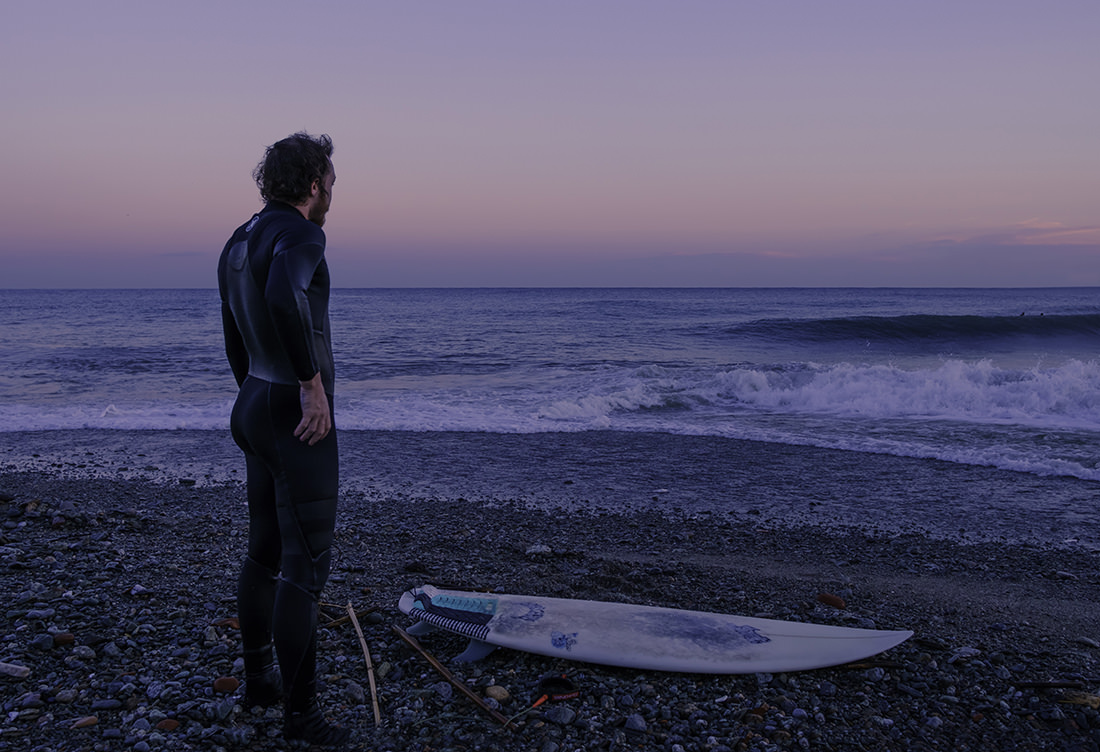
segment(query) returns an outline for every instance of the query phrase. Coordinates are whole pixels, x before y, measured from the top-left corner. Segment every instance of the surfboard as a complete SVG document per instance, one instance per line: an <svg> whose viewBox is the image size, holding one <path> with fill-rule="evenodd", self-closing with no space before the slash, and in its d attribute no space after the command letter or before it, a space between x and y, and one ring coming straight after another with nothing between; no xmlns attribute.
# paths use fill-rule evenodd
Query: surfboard
<svg viewBox="0 0 1100 752"><path fill-rule="evenodd" d="M411 630L421 633L436 628L468 637L472 644L457 660L477 660L499 646L552 657L613 666L652 670L718 674L774 673L816 669L862 660L896 646L912 636L913 632L862 629L622 603L450 590L424 585L404 592L397 607L417 622Z"/></svg>

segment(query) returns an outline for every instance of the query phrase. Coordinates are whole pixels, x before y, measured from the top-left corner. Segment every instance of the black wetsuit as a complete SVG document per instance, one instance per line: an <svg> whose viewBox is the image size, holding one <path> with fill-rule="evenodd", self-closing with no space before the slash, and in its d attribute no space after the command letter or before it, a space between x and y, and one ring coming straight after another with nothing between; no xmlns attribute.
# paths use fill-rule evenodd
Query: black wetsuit
<svg viewBox="0 0 1100 752"><path fill-rule="evenodd" d="M336 430L312 446L292 435L301 419L300 383L320 372L331 411L334 375L328 312L329 280L323 231L292 206L273 201L232 235L221 255L218 272L227 356L240 389L231 417L232 437L246 454L249 524L248 552L238 582L238 605L246 672L251 679L271 673L273 644L287 696L287 710L303 710L314 700L316 664L316 603L328 576L335 519L338 478Z"/></svg>

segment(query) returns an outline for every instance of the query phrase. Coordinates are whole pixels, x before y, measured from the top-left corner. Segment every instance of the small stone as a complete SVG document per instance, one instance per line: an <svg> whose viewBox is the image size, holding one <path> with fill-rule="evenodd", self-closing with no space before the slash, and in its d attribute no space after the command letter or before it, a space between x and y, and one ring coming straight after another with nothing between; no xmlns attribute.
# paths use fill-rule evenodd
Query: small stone
<svg viewBox="0 0 1100 752"><path fill-rule="evenodd" d="M542 544L535 544L527 548L525 554L529 557L543 557L552 555L553 551L549 546Z"/></svg>
<svg viewBox="0 0 1100 752"><path fill-rule="evenodd" d="M214 680L213 685L214 691L223 694L229 694L235 692L240 685L240 681L236 677L228 676L223 676Z"/></svg>
<svg viewBox="0 0 1100 752"><path fill-rule="evenodd" d="M91 706L92 710L114 710L119 708L122 706L122 702L117 699L103 699L94 701Z"/></svg>
<svg viewBox="0 0 1100 752"><path fill-rule="evenodd" d="M54 646L60 646L71 645L75 643L75 636L71 633L57 633L52 636Z"/></svg>
<svg viewBox="0 0 1100 752"><path fill-rule="evenodd" d="M625 730L643 733L647 731L647 724L643 716L639 714L632 714L627 717L625 724Z"/></svg>
<svg viewBox="0 0 1100 752"><path fill-rule="evenodd" d="M354 681L348 681L345 686L344 690L344 694L348 701L355 705L360 705L365 703L366 699L366 695L363 686Z"/></svg>
<svg viewBox="0 0 1100 752"><path fill-rule="evenodd" d="M503 703L510 699L510 692L503 686L494 684L486 687L485 692L486 697L492 698L498 702Z"/></svg>
<svg viewBox="0 0 1100 752"><path fill-rule="evenodd" d="M981 650L970 647L962 647L955 651L953 655L948 659L948 663L951 664L968 661L981 654Z"/></svg>
<svg viewBox="0 0 1100 752"><path fill-rule="evenodd" d="M37 650L43 651L47 651L53 648L55 644L53 636L48 634L40 635L31 641L31 647Z"/></svg>
<svg viewBox="0 0 1100 752"><path fill-rule="evenodd" d="M563 705L559 705L552 708L545 713L545 719L550 722L563 726L567 726L573 723L576 717L576 713L572 708Z"/></svg>
<svg viewBox="0 0 1100 752"><path fill-rule="evenodd" d="M26 678L30 673L30 668L28 667L8 663L4 662L0 662L0 674L17 678Z"/></svg>
<svg viewBox="0 0 1100 752"><path fill-rule="evenodd" d="M449 682L439 682L432 687L440 697L445 701L451 700L453 696L453 688Z"/></svg>
<svg viewBox="0 0 1100 752"><path fill-rule="evenodd" d="M227 698L215 704L213 709L214 717L219 721L223 721L229 717L235 707L235 701L231 698Z"/></svg>
<svg viewBox="0 0 1100 752"><path fill-rule="evenodd" d="M82 660L94 660L97 656L96 651L92 648L86 645L79 645L74 648L73 653L74 656Z"/></svg>

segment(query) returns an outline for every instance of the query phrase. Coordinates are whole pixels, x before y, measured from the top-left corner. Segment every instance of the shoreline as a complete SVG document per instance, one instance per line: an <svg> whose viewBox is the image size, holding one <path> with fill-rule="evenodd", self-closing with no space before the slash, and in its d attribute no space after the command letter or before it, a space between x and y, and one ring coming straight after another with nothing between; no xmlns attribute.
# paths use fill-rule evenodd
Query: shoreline
<svg viewBox="0 0 1100 752"><path fill-rule="evenodd" d="M341 492L352 495L412 494L439 499L464 499L483 505L503 501L527 504L531 509L625 513L655 511L796 528L813 527L824 533L858 531L878 536L919 534L952 543L993 543L1100 552L1100 483L1071 477L1052 477L938 460L705 436L607 431L519 434L340 430ZM243 482L243 459L226 430L153 430L85 429L68 431L0 432L0 471L41 471L68 478L92 478L206 486Z"/></svg>
<svg viewBox="0 0 1100 752"><path fill-rule="evenodd" d="M378 682L384 725L374 728L359 642L345 625L322 628L320 655L324 708L355 729L363 750L513 749L766 750L1059 749L1097 749L1100 712L1071 700L1100 690L1100 554L1002 543L952 543L920 535L772 525L767 519L649 509L574 509L565 504L535 508L528 498L440 496L411 469L407 487L345 492L326 601L374 611L362 624L376 666L389 666ZM0 540L0 584L9 597L0 661L29 668L27 679L0 678L6 720L0 723L0 740L33 733L33 749L286 749L277 715L253 714L211 687L217 677L242 677L235 631L224 621L235 615L235 574L244 549L246 516L240 485L189 485L134 480L61 478L51 473L0 471L5 525ZM507 694L498 704L506 717L523 710L541 676L566 671L582 692L579 699L530 712L516 732L505 732L442 681L389 630L409 623L395 608L401 591L426 582L557 596L622 601L843 625L915 630L914 638L862 666L777 675L706 676L613 669L500 650L478 664L448 665L476 693L494 684ZM441 634L423 637L422 645L444 660L462 651L463 641ZM846 608L828 607L817 599L822 592L841 597ZM568 489L580 496L587 477L570 473ZM566 481L554 476L531 485L561 486ZM72 635L72 644L54 644L56 634ZM83 729L72 726L94 715L97 720Z"/></svg>

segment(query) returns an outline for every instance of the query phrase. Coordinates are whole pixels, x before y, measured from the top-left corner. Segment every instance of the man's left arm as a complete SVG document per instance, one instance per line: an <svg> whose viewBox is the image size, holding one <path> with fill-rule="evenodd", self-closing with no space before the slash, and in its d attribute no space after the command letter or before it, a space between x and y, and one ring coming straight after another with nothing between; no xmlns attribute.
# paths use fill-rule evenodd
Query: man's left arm
<svg viewBox="0 0 1100 752"><path fill-rule="evenodd" d="M238 386L242 384L248 374L250 362L243 338L229 305L226 287L226 280L225 257L223 251L223 256L219 263L218 278L221 302L222 324L226 355Z"/></svg>
<svg viewBox="0 0 1100 752"><path fill-rule="evenodd" d="M242 337L228 303L222 302L222 321L226 354L238 387L242 385L249 372L249 357Z"/></svg>

